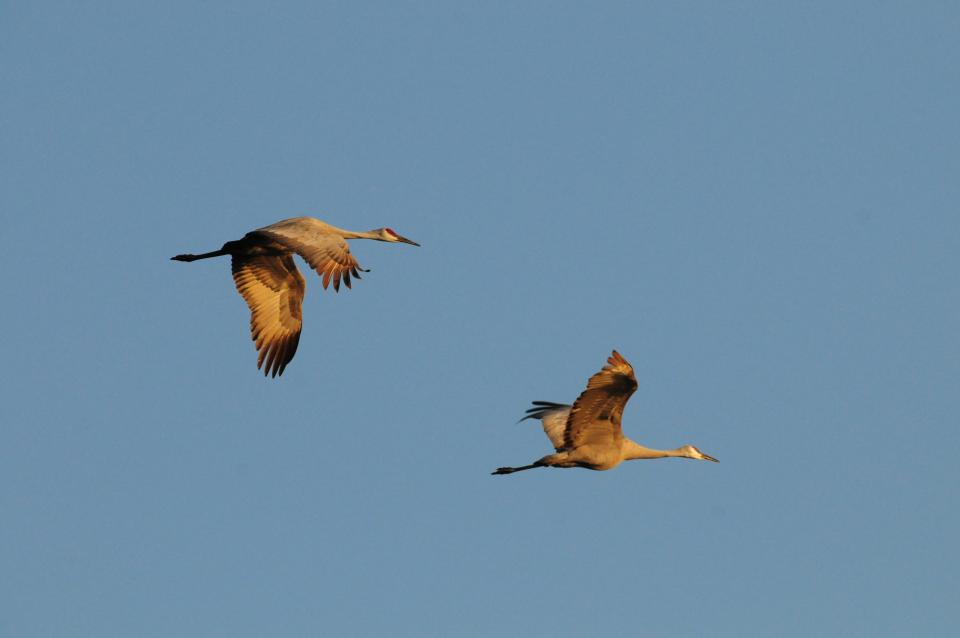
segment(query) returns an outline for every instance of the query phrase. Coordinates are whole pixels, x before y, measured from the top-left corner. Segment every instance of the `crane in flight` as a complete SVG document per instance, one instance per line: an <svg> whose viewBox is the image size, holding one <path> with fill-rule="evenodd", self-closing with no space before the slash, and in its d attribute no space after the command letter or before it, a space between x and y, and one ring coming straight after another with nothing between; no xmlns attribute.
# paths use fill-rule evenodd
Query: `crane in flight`
<svg viewBox="0 0 960 638"><path fill-rule="evenodd" d="M557 452L546 456L529 465L516 467L501 467L494 471L493 475L506 474L541 467L554 467L565 468L580 467L595 470L610 470L625 460L679 457L718 462L715 458L705 454L691 444L670 450L659 450L645 447L624 436L621 429L621 419L624 407L639 385L632 367L615 349L603 368L589 379L587 386L572 406L536 400L523 419L540 419L545 433Z"/></svg>
<svg viewBox="0 0 960 638"><path fill-rule="evenodd" d="M245 300L251 312L251 334L258 353L257 368L274 377L281 375L295 354L301 333L302 319L301 307L305 292L306 282L293 260L293 253L299 254L321 277L324 290L332 280L334 289L338 292L342 281L350 289L352 277L360 279L360 271L365 272L351 253L347 241L351 239L370 239L393 243L419 244L400 235L390 228L381 228L365 232L355 232L338 228L312 217L298 217L283 220L248 233L242 239L227 242L218 250L201 254L183 254L175 256L171 260L188 262L226 255L231 255L233 277L237 290Z"/></svg>

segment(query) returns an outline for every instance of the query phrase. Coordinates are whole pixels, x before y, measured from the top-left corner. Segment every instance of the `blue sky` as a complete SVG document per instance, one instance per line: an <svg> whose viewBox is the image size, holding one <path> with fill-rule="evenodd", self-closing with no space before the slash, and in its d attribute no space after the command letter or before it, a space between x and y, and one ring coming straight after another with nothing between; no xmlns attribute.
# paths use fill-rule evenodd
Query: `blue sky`
<svg viewBox="0 0 960 638"><path fill-rule="evenodd" d="M533 2L45 3L0 4L0 210L3 214L6 359L0 390L0 635L70 637L632 635L669 636L953 635L957 578L960 326L960 123L960 11L952 3L615 3ZM168 261L172 254L210 250L255 228L301 214L360 231L387 225L423 244L422 248L357 241L353 252L371 272L351 290L334 295L310 274L298 355L280 380L257 373L247 314L224 259L185 264ZM696 444L721 464L671 460L628 463L610 472L540 470L504 477L488 476L496 466L528 463L549 451L548 441L531 421L515 424L532 399L571 402L614 347L634 363L641 386L624 413L624 433L652 447Z"/></svg>

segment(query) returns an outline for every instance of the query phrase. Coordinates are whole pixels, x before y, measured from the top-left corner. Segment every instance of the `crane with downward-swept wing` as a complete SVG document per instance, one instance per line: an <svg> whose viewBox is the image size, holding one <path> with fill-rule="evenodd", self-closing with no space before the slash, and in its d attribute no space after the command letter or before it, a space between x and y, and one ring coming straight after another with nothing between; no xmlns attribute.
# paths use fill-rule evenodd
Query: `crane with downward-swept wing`
<svg viewBox="0 0 960 638"><path fill-rule="evenodd" d="M225 243L219 250L201 254L181 254L170 259L188 262L226 255L231 255L233 277L237 290L244 298L251 312L251 332L258 354L257 369L264 365L264 375L281 375L294 356L299 342L302 323L301 307L305 292L306 282L294 262L293 253L299 254L321 277L324 290L332 280L336 292L342 282L350 289L352 277L359 279L362 269L350 251L347 239L370 239L393 243L419 244L398 234L390 228L381 228L366 232L350 231L338 228L312 217L298 217L281 221L248 233L242 239Z"/></svg>

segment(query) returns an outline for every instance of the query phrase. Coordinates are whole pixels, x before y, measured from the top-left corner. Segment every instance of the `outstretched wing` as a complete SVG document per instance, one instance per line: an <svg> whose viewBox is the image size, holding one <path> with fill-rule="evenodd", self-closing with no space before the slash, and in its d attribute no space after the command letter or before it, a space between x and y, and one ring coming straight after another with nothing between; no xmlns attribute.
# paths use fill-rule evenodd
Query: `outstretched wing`
<svg viewBox="0 0 960 638"><path fill-rule="evenodd" d="M542 401L533 401L533 407L527 410L527 415L520 420L533 419L541 419L543 430L557 451L564 447L566 425L571 408L569 404L560 404Z"/></svg>
<svg viewBox="0 0 960 638"><path fill-rule="evenodd" d="M610 444L622 437L621 418L625 405L638 386L632 367L615 349L607 360L608 364L589 379L586 389L574 403L567 421L563 447L572 449L593 443L602 444Z"/></svg>
<svg viewBox="0 0 960 638"><path fill-rule="evenodd" d="M360 279L359 271L364 271L350 251L347 241L338 233L338 229L313 218L301 217L281 221L253 232L249 234L264 237L281 244L300 255L322 278L323 286L325 290L332 279L335 291L339 291L341 279L347 288L351 288L351 276Z"/></svg>
<svg viewBox="0 0 960 638"><path fill-rule="evenodd" d="M259 353L257 364L258 370L265 363L264 374L274 376L282 373L295 354L301 333L302 319L301 307L305 289L305 280L298 270L291 254L281 255L266 254L236 255L232 255L232 271L237 290L244 298L251 312L251 334Z"/></svg>

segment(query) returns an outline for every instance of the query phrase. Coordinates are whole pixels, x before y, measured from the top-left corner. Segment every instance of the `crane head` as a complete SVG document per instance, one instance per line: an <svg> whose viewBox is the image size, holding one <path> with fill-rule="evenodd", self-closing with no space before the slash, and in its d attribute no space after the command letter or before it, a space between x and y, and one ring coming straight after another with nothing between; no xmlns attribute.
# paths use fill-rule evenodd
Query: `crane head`
<svg viewBox="0 0 960 638"><path fill-rule="evenodd" d="M377 234L379 239L383 241L395 243L405 243L416 246L421 246L416 242L404 237L399 234L391 228L386 227L377 229L373 233Z"/></svg>
<svg viewBox="0 0 960 638"><path fill-rule="evenodd" d="M685 445L680 448L685 457L695 459L716 462L720 462L715 458L703 453L697 448L691 445Z"/></svg>

